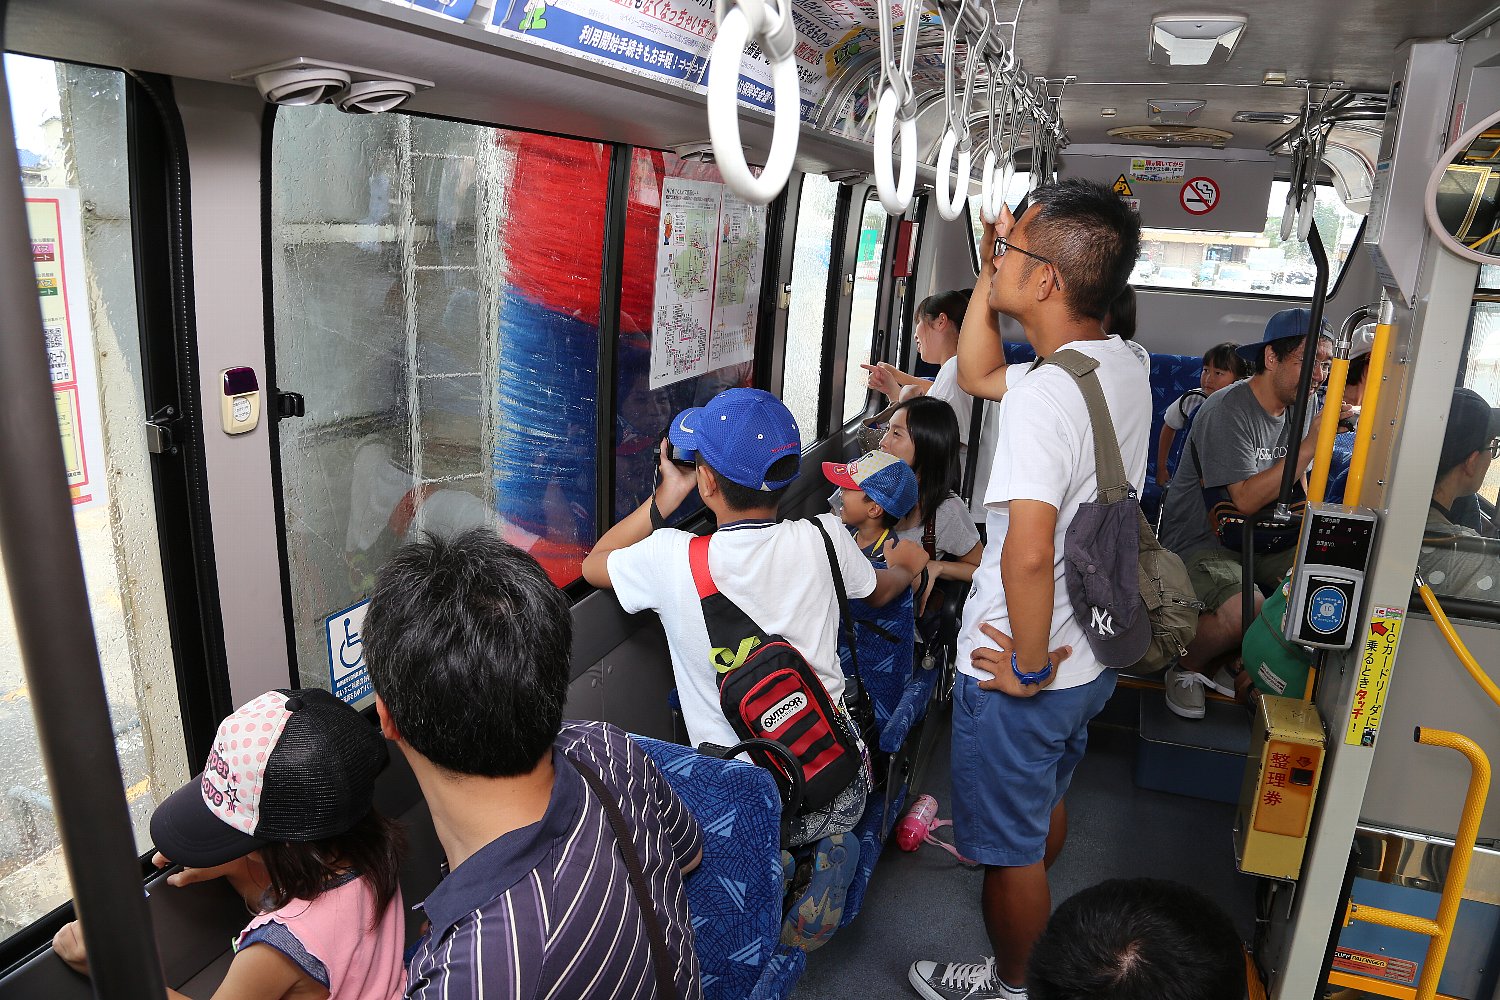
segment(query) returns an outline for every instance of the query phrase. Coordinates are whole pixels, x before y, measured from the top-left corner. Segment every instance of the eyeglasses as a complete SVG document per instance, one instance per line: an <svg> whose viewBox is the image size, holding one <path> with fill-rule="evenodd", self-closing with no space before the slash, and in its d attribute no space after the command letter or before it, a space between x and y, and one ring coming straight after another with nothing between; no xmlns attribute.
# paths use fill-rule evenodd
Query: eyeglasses
<svg viewBox="0 0 1500 1000"><path fill-rule="evenodd" d="M998 236L995 240L992 252L992 259L1003 257L1007 250L1013 250L1053 267L1054 271L1057 271L1057 265L1050 259L1014 245L1002 236Z"/></svg>

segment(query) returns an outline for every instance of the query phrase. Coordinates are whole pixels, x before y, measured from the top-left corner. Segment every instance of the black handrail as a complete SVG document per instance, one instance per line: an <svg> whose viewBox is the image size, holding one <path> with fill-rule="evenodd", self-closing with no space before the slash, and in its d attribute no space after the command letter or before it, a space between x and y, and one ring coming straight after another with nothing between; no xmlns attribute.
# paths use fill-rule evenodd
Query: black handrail
<svg viewBox="0 0 1500 1000"><path fill-rule="evenodd" d="M1291 498L1298 471L1297 456L1303 435L1312 382L1312 374L1317 363L1318 339L1320 335L1329 279L1329 266L1326 252L1315 222L1310 225L1307 240L1308 248L1314 260L1316 275L1310 309L1310 316L1296 398L1293 404L1290 424L1288 428L1288 448L1284 461L1281 487L1274 515L1278 521L1287 522L1291 520ZM1328 405L1337 405L1339 401L1328 401Z"/></svg>
<svg viewBox="0 0 1500 1000"><path fill-rule="evenodd" d="M0 541L23 662L76 908L82 918L95 995L103 1000L164 996L164 988L128 812L93 629L56 420L18 161L0 154L0 484ZM10 115L1 111L0 146L8 150L15 144ZM0 110L10 108L7 84L0 73Z"/></svg>

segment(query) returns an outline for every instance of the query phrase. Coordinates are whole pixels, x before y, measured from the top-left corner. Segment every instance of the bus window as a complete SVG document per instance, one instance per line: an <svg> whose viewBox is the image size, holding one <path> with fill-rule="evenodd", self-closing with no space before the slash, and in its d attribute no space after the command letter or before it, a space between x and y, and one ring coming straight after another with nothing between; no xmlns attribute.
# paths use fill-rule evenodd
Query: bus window
<svg viewBox="0 0 1500 1000"><path fill-rule="evenodd" d="M720 173L711 163L685 160L671 153L636 148L633 152L621 284L617 366L614 521L623 518L647 499L653 485L658 443L676 412L704 403L723 388L751 385L753 370L752 356L759 291L753 275L764 272L767 210L747 208L731 224L741 226L731 245L722 233L704 232L709 261L718 238L718 261L711 351L724 351L720 358L739 358L698 375L650 389L649 367L653 338L669 335L652 320L656 301L658 252L663 234L670 239L675 226L696 224L692 218L663 219L663 187L669 177L722 185ZM736 254L754 253L755 261L737 258Z"/></svg>
<svg viewBox="0 0 1500 1000"><path fill-rule="evenodd" d="M1134 286L1167 291L1193 289L1239 295L1257 294L1311 300L1315 272L1308 246L1298 240L1280 240L1281 221L1289 183L1276 180L1271 187L1265 227L1261 233L1235 233L1141 227L1141 253L1129 279ZM1362 217L1346 209L1331 185L1319 185L1314 217L1330 263L1329 292L1332 296L1362 226Z"/></svg>
<svg viewBox="0 0 1500 1000"><path fill-rule="evenodd" d="M870 362L878 324L877 309L883 266L885 239L889 217L873 192L867 196L862 211L855 267L849 333L842 422L846 423L864 411L868 403L867 372L859 366Z"/></svg>
<svg viewBox="0 0 1500 1000"><path fill-rule="evenodd" d="M802 444L805 450L815 442L821 429L817 427L817 417L823 392L822 357L834 221L840 186L822 175L809 174L803 178L797 210L782 396L791 410L802 433Z"/></svg>
<svg viewBox="0 0 1500 1000"><path fill-rule="evenodd" d="M596 393L604 219L611 154L605 145L397 114L352 117L327 106L277 109L272 141L270 243L276 386L303 394L307 416L278 423L288 572L300 680L363 704L365 690L339 690L329 623L345 619L369 594L375 573L396 546L422 531L445 534L492 522L507 539L533 554L559 586L577 579L583 555L595 539Z"/></svg>
<svg viewBox="0 0 1500 1000"><path fill-rule="evenodd" d="M123 73L7 54L4 60L28 213L31 241L91 613L137 848L149 846L149 817L157 803L187 780L189 773L162 569L151 463L144 436L141 341L137 315ZM10 935L64 902L71 895L22 668L9 596L0 575L0 795L0 936Z"/></svg>

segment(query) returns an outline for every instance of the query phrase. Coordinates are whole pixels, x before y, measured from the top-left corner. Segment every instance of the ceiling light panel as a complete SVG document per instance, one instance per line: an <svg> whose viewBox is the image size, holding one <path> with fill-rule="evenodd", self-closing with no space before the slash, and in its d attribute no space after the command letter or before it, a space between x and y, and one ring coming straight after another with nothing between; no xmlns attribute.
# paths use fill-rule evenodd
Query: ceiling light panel
<svg viewBox="0 0 1500 1000"><path fill-rule="evenodd" d="M1148 58L1152 64L1182 66L1187 65L1197 66L1221 64L1229 60L1246 27L1247 18L1241 15L1219 14L1206 15L1183 14L1164 14L1152 18Z"/></svg>

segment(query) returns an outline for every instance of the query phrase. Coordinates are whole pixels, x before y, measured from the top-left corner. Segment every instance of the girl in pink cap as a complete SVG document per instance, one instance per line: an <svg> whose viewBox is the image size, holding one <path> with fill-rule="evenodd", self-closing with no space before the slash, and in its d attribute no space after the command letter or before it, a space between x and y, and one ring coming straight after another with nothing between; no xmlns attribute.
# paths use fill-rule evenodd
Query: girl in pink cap
<svg viewBox="0 0 1500 1000"><path fill-rule="evenodd" d="M351 707L324 690L268 691L222 721L203 772L164 801L151 818L157 868L176 862L186 866L166 879L174 887L225 877L255 915L234 942L236 954L214 998L242 1000L399 999L406 985L403 967L404 914L397 876L403 842L399 827L371 808L374 780L387 761L387 748L376 729ZM76 971L87 975L88 965L78 921L65 925L53 939L53 950Z"/></svg>

